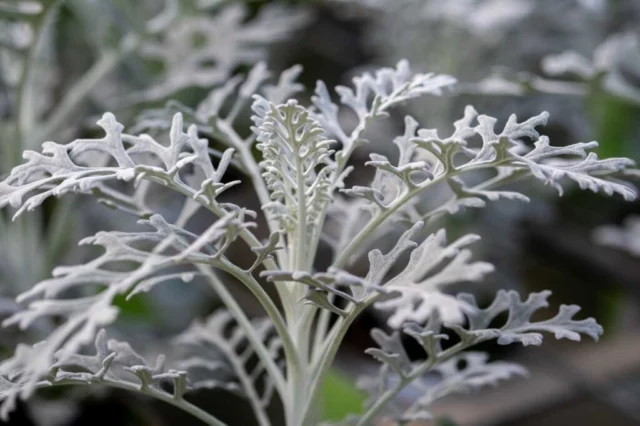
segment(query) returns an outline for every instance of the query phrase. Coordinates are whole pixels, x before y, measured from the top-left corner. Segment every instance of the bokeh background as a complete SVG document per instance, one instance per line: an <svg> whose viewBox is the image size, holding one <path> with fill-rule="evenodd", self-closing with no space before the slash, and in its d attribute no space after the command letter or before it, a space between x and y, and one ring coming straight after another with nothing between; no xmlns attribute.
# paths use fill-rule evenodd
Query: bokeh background
<svg viewBox="0 0 640 426"><path fill-rule="evenodd" d="M131 127L143 109L161 106L171 98L194 107L211 90L263 59L275 75L296 63L305 67L300 79L308 88L298 97L307 101L318 78L330 87L347 83L359 73L408 58L413 70L452 74L461 81L452 92L406 104L368 135L371 143L357 154L350 183L369 181L373 173L362 165L372 149L393 157L391 139L403 131L403 115L412 114L423 126L448 131L468 103L503 122L513 112L524 118L548 110L552 116L544 131L556 145L599 140L599 156L622 156L640 160L640 0L449 0L205 1L50 0L0 2L0 174L5 175L20 159L20 151L38 147L43 140L63 141L96 134L94 123L101 112L110 110ZM509 200L493 203L484 209L464 211L441 221L451 235L473 232L483 236L474 257L494 263L497 271L483 284L460 288L488 302L497 289L515 289L524 294L551 288L554 302L582 305L584 316L595 316L606 330L600 343L569 344L548 339L541 348L483 346L493 357L520 362L532 371L529 380L516 379L500 387L444 400L435 407L433 424L505 426L545 425L640 425L640 221L640 204L572 189L559 198L553 189L533 184L519 188L533 199L528 205ZM47 276L56 264L88 259L93 253L76 248L76 241L101 229L131 228L136 221L81 198L53 201L13 223L5 211L0 218L0 317L20 309L11 299ZM11 416L10 425L83 425L90 424L149 425L198 424L170 407L137 396L109 390L66 389L40 393ZM205 316L218 306L214 296L196 285L188 289L176 282L122 304L123 315L116 326L119 333L140 344L139 351L167 350L171 336L184 329L193 318ZM370 311L352 328L324 390L324 418L336 421L349 412L357 412L364 398L354 385L356 374L375 373L376 363L362 352L372 344L368 330L384 325L384 319ZM196 393L193 398L233 426L253 425L242 400L217 391ZM33 340L47 331L46 324L29 332L7 329L0 331L0 353L8 355L17 342ZM259 210L246 186L229 191L232 201ZM43 26L38 13L28 14L32 4L58 9ZM169 215L180 205L159 193L155 206ZM255 304L238 288L237 296L249 313L261 315ZM175 21L160 32L163 16L173 14ZM188 59L196 53L203 59L195 64ZM33 87L24 87L26 69L28 76ZM275 419L279 416L277 402L271 411ZM242 264L242 250L233 255ZM317 267L325 265L320 251Z"/></svg>

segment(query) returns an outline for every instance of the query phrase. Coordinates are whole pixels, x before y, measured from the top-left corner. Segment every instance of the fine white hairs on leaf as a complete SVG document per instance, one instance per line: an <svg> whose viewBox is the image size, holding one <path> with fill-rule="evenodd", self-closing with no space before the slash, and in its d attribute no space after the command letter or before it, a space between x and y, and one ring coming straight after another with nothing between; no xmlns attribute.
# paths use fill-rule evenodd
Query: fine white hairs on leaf
<svg viewBox="0 0 640 426"><path fill-rule="evenodd" d="M448 285L457 283L482 280L484 276L494 270L493 266L485 262L470 262L471 252L465 247L479 239L474 235L467 235L448 245L445 232L441 230L427 239L411 252L410 260L404 270L384 285L385 290L391 293L388 300L376 302L375 308L392 312L387 322L391 328L399 328L406 322L424 323L436 310L448 322L462 322L465 305L453 296L442 293L440 290Z"/></svg>

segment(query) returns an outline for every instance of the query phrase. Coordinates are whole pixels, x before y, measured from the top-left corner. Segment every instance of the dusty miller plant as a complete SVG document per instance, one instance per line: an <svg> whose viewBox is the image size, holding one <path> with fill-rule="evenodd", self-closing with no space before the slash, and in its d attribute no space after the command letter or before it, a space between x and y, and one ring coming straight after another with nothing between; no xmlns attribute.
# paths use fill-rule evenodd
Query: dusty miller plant
<svg viewBox="0 0 640 426"><path fill-rule="evenodd" d="M43 139L78 134L90 112L80 108L91 103L118 109L135 107L139 103L160 101L188 88L209 89L228 80L239 66L250 66L265 58L268 46L282 39L305 20L305 14L300 10L268 5L250 19L245 5L214 1L145 0L133 7L122 1L89 2L70 0L0 0L0 129L7 142L0 145L0 175L5 176L20 159L21 151L28 149L37 149ZM0 272L3 282L0 297L19 294L23 281L31 283L48 275L55 251L63 247L71 230L69 217L75 213L68 202L56 203L55 212L46 219L34 214L21 219L18 226L9 228L6 216L0 217L0 233L5 237ZM67 27L86 44L80 53L74 46L73 57L81 56L96 59L87 64L85 70L67 84L60 81L65 71L56 56L65 56L64 47L54 47L56 35L64 32ZM144 74L145 87L131 83L121 74L125 64L143 68L140 63L146 60L153 60L162 65L162 72ZM38 255L35 268L29 268L20 254L24 251ZM74 17L66 23L60 16L66 12ZM82 223L82 217L77 217L72 221ZM50 226L44 227L42 223L50 220Z"/></svg>
<svg viewBox="0 0 640 426"><path fill-rule="evenodd" d="M25 162L15 167L0 185L0 205L16 208L16 217L40 206L46 199L73 193L88 195L109 206L139 216L139 232L102 231L80 243L99 246L104 252L85 264L57 267L52 276L17 297L24 306L2 324L26 328L44 318L56 317L58 326L36 345L19 344L13 356L0 364L1 415L6 419L18 398L29 398L37 388L64 385L104 385L143 393L181 408L210 425L225 424L189 401L188 391L201 388L222 388L247 398L259 425L271 425L265 409L275 394L282 403L288 426L310 425L319 423L319 389L352 322L368 307L388 313L388 330L371 331L377 346L366 351L381 363L380 374L359 381L370 395L362 414L345 419L344 424L368 425L382 415L401 423L429 417L429 405L443 397L524 374L524 368L507 362L490 362L485 354L466 350L483 341L494 340L499 344L541 345L544 332L577 342L585 334L597 340L603 331L594 319L574 319L579 307L565 304L550 318L536 321L531 316L548 306L549 292L534 293L524 298L512 291L500 291L488 307L479 306L470 294L453 295L443 292L450 284L481 280L494 269L490 263L472 260L470 247L480 237L468 234L449 242L445 230L430 229L431 219L469 207L478 208L500 198L527 201L527 196L501 187L511 182L532 177L562 192L566 180L584 189L634 200L636 191L616 176L635 165L624 158L600 159L593 152L595 141L557 147L537 130L548 120L545 112L521 122L513 115L504 125L468 106L446 137L407 116L404 133L395 138L396 159L372 153L366 165L376 171L369 186L348 186L345 180L351 170L350 157L365 142L366 129L400 103L422 96L437 95L455 83L451 76L410 72L407 62L355 78L351 87L336 87L337 103L324 83L318 82L309 106L292 99L303 87L295 81L302 69L291 67L272 82L264 64L214 90L193 110L175 102L143 114L132 132L126 132L113 114L106 112L98 122L105 135L94 139L77 139L65 144L45 141L41 152L24 151ZM155 360L144 359L127 343L108 338L104 329L118 319L117 296L130 298L176 278L188 284L198 278L208 283L226 307L195 323L175 340L187 352L183 358L169 362L160 354ZM260 213L232 203L222 194L240 182L224 178L228 168L236 168L253 187L263 207ZM181 213L172 221L155 212L148 198L153 184L184 196ZM263 307L266 319L250 319L222 281L228 275L246 287ZM432 211L421 211L416 197L440 184L448 185L455 196ZM248 244L254 255L253 264L242 269L225 256L232 244ZM389 251L370 247L393 225L406 228ZM204 232L190 232L189 221L202 209L217 217ZM422 395L409 406L394 407L395 396L407 386L418 386ZM415 339L425 352L424 360L412 361L403 346L402 335ZM315 268L321 243L332 249L331 266L322 271ZM255 233L257 214L263 215L270 235L263 241ZM355 128L345 128L337 118L346 109L358 119ZM250 104L252 129L244 129L238 117ZM356 261L369 265L362 277L348 272ZM328 220L341 224L338 234L326 232ZM275 286L277 301L268 296L265 286ZM428 375L441 378L438 383L423 380ZM221 153L213 143L227 145Z"/></svg>
<svg viewBox="0 0 640 426"><path fill-rule="evenodd" d="M143 103L160 101L192 87L208 90L228 80L239 67L252 65L266 57L269 47L284 38L304 21L305 15L300 9L269 4L250 16L245 4L221 1L187 0L100 1L72 0L0 0L0 128L3 138L0 148L0 176L4 179L25 149L37 149L44 138L72 138L94 120L90 115L108 108L117 111L120 118L125 120ZM72 250L77 235L86 234L97 214L103 225L115 216L108 211L78 208L79 203L69 197L11 224L10 215L0 214L0 321L19 310L14 297L49 275L52 267L61 262L78 262L84 249ZM89 393L80 391L66 396L64 402L33 397L25 408L37 424L54 426L77 414L77 403ZM45 337L57 318L51 317L24 331L14 329L0 334L0 351L6 356L20 340L34 341ZM174 311L162 293L155 293L151 309ZM167 344L146 332L145 346L160 346ZM147 60L162 65L160 70L146 69ZM55 43L71 33L75 43ZM174 313L168 322L174 325L180 321ZM200 299L194 291L192 301Z"/></svg>

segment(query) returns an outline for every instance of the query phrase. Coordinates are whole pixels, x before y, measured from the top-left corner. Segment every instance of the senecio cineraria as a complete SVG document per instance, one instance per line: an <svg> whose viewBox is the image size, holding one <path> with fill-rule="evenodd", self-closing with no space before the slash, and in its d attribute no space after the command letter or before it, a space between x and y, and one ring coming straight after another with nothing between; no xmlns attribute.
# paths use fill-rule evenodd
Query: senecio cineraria
<svg viewBox="0 0 640 426"><path fill-rule="evenodd" d="M526 195L500 188L530 176L562 192L561 181L573 181L581 188L634 200L636 192L618 176L637 172L632 161L624 158L599 159L593 151L596 141L556 147L537 130L548 118L547 112L520 122L512 115L504 125L468 106L448 137L421 127L413 117L406 117L404 133L393 140L398 152L397 161L374 153L365 164L376 171L370 186L346 186L352 153L366 142L364 133L373 122L384 118L392 108L412 98L438 94L456 82L451 76L413 73L405 60L396 66L354 78L352 87L335 87L339 100L336 104L324 83L318 82L308 107L291 98L303 88L296 80L302 68L289 68L273 83L264 64L258 64L244 77L234 77L208 95L194 110L175 103L142 115L131 134L108 112L98 122L105 136L95 139L78 139L66 144L44 142L41 152L25 151L24 160L0 185L0 205L17 208L16 216L40 206L46 199L71 193L91 195L106 205L139 216L139 232L102 231L80 243L102 246L103 253L86 264L56 267L51 278L39 283L17 299L26 306L5 321L4 326L28 327L43 316L59 319L46 339L34 345L19 344L13 357L0 363L0 395L5 420L19 398L28 398L37 388L64 385L104 385L143 393L179 407L212 426L225 424L184 397L191 389L219 387L245 396L261 426L271 424L265 408L275 396L283 405L287 426L313 425L319 423L319 389L351 324L367 307L387 312L389 331L372 330L372 337L379 346L366 351L381 363L380 374L358 382L371 395L361 413L347 418L343 424L366 426L381 417L399 422L428 418L430 404L447 395L480 387L526 372L520 366L504 362L489 362L485 354L466 350L478 343L494 339L499 344L541 345L544 331L577 342L583 334L597 340L603 331L593 318L575 320L579 306L562 305L555 317L534 322L531 315L548 305L549 292L534 293L523 299L515 291L500 291L489 306L482 309L470 294L453 296L441 290L453 283L479 281L493 270L492 264L472 260L469 247L480 238L469 234L449 243L443 230L434 229L435 218L502 198L527 201ZM143 359L128 343L107 339L105 328L117 319L116 296L132 297L166 281L206 280L227 308L195 323L176 339L190 354L169 368L161 354L154 362ZM225 171L232 166L244 173L258 195L270 236L262 241L255 234L257 212L219 199L222 193L239 182L225 179ZM173 223L154 211L148 200L154 183L184 196L184 205ZM221 279L222 271L244 285L264 308L266 319L249 319ZM433 211L422 211L417 197L438 185L449 187L451 198ZM224 253L235 242L248 245L256 257L246 270L232 263ZM202 234L188 231L187 224L201 208L218 217ZM405 224L405 231L387 252L369 247L391 228ZM403 347L402 334L417 340L427 356L413 362ZM396 408L394 398L409 384L421 390L418 400ZM322 272L314 268L320 244L332 248L331 266ZM251 104L252 116L251 133L240 128L239 116ZM365 277L347 272L356 261L369 265ZM339 119L348 110L358 121L349 129ZM266 286L275 286L277 302L267 294ZM222 153L212 148L212 141L228 146ZM507 320L496 327L494 319L506 314ZM140 132L164 134L168 130L167 139ZM426 381L425 374L441 379Z"/></svg>

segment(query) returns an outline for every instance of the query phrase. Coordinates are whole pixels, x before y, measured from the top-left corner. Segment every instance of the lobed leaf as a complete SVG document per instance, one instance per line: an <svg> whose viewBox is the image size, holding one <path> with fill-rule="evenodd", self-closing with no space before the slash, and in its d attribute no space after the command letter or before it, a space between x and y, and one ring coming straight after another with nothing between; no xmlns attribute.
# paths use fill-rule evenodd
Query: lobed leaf
<svg viewBox="0 0 640 426"><path fill-rule="evenodd" d="M458 299L440 292L441 288L451 284L470 281L479 281L494 269L492 265L485 262L470 262L471 252L465 247L480 238L474 235L467 235L448 245L446 243L446 235L443 229L428 238L411 252L409 263L402 272L385 284L384 288L391 293L389 299L376 302L374 306L378 309L392 312L388 320L389 327L400 328L404 322L414 322L423 323L435 310L449 322L462 322L465 305Z"/></svg>
<svg viewBox="0 0 640 426"><path fill-rule="evenodd" d="M113 306L114 298L119 295L125 295L129 298L140 292L145 292L162 282L178 279L189 282L194 276L194 272L176 272L176 267L186 267L200 263L215 264L222 267L221 258L229 245L243 229L250 225L244 222L241 212L236 214L232 213L217 221L206 231L199 236L167 223L161 216L156 215L141 223L156 229L149 232L102 232L82 241L102 246L106 250L102 255L85 264L61 267L54 270L54 277L38 284L18 297L21 302L43 297L29 302L28 309L19 311L3 321L3 326L16 324L24 329L40 318L54 316L61 319L60 325L49 333L47 339L38 344L37 350L30 351L28 357L22 356L24 364L21 369L26 384L34 385L48 370L55 355L60 363L72 358L81 346L92 340L99 328L114 322L119 310ZM97 294L77 298L53 299L69 290L82 288L94 292L102 288Z"/></svg>
<svg viewBox="0 0 640 426"><path fill-rule="evenodd" d="M533 293L523 302L515 291L500 291L491 305L485 309L479 308L471 295L459 295L465 306L464 313L468 325L445 324L460 337L460 341L446 349L442 348L442 340L449 340L449 335L444 333L442 320L438 311L431 315L424 326L414 323L405 323L402 328L403 333L413 338L424 350L427 359L412 362L405 348L399 331L388 334L375 328L371 334L379 347L366 349L367 353L382 363L378 376L364 378L358 382L371 395L365 407L373 407L383 399L387 403L389 395L394 396L407 386L415 386L421 395L409 407L395 408L393 418L403 421L430 419L429 406L437 400L450 394L469 391L517 376L526 375L526 370L516 364L501 362L488 362L487 354L474 352L461 352L474 345L489 340L495 340L502 345L517 343L539 345L543 342L542 332L552 333L557 339L580 340L582 333L597 340L603 331L593 318L574 321L573 317L580 309L576 306L561 305L558 314L547 320L534 321L530 318L539 310L548 307L547 299L551 292ZM497 317L505 313L509 316L502 326L493 325ZM437 381L429 380L433 374L439 377Z"/></svg>
<svg viewBox="0 0 640 426"><path fill-rule="evenodd" d="M340 96L340 102L354 112L358 118L358 125L349 135L344 131L339 121L339 107L332 102L326 86L322 81L318 81L312 101L316 111L315 117L328 132L336 137L343 145L343 153L349 153L364 141L361 137L369 120L386 115L389 109L401 103L427 94L440 95L444 89L453 85L456 79L448 75L412 73L407 60L399 61L395 68L381 68L375 74L365 73L353 79L354 88L342 86L337 86L336 91Z"/></svg>
<svg viewBox="0 0 640 426"><path fill-rule="evenodd" d="M540 345L543 339L542 332L553 333L556 339L567 339L580 342L581 334L588 335L596 341L603 332L602 327L592 318L574 321L573 316L579 312L580 308L575 305L561 305L557 315L549 319L541 321L532 321L531 317L538 311L549 306L548 301L551 291L546 291L535 293L531 293L526 300L522 300L517 292L500 290L497 294L492 304L484 310L478 307L473 296L468 294L462 294L457 297L468 307L465 314L469 322L468 328L451 325L454 330L463 340L475 343L490 339L497 339L497 343L505 345L518 342L525 346L532 345ZM505 324L498 328L488 328L497 317L504 313L509 314Z"/></svg>
<svg viewBox="0 0 640 426"><path fill-rule="evenodd" d="M184 134L182 115L178 113L174 115L170 132L170 143L167 147L145 134L134 136L123 133L123 127L111 113L106 113L97 123L105 132L105 136L98 139L77 139L65 145L49 142L43 143L43 153L25 150L24 157L27 162L14 168L11 173L0 185L0 208L8 204L18 209L15 218L26 210L33 210L51 196L59 196L69 193L93 193L109 204L117 207L145 209L144 200L145 193L138 194L133 206L129 206L125 200L132 200L106 184L118 180L137 182L147 180L169 186L206 204L215 204L217 195L239 182L222 182L222 178L231 160L234 150L228 150L223 154L218 167L214 168L207 150L208 141L198 138L196 126L191 126ZM187 166L195 168L199 177L182 171Z"/></svg>
<svg viewBox="0 0 640 426"><path fill-rule="evenodd" d="M186 371L165 368L164 355L159 355L154 364L150 364L130 347L128 343L106 338L106 333L103 328L96 334L94 342L95 355L76 354L63 358L56 354L49 365L43 369L43 374L34 381L29 363L41 348L42 342L32 346L20 345L14 357L0 363L0 418L6 421L9 413L15 408L17 398L28 398L35 389L59 385L89 385L104 384L117 387L126 387L130 389L148 390L178 399L190 388ZM159 384L166 381L172 382L173 388L172 394L164 390Z"/></svg>
<svg viewBox="0 0 640 426"><path fill-rule="evenodd" d="M317 121L312 118L307 110L291 100L282 105L264 104L265 100L258 97L252 106L255 114L252 118L256 125L253 129L258 142L257 148L264 154L260 165L272 202L261 207L279 222L282 231L289 235L289 241L296 237L298 245L303 243L299 236L302 235L311 241L320 233L322 214L326 205L330 201L333 189L333 174L336 169L330 157L333 151L328 148L332 142L323 138L324 131Z"/></svg>

